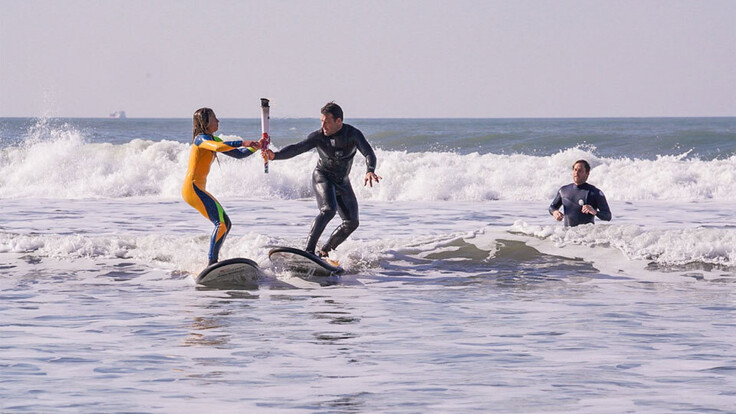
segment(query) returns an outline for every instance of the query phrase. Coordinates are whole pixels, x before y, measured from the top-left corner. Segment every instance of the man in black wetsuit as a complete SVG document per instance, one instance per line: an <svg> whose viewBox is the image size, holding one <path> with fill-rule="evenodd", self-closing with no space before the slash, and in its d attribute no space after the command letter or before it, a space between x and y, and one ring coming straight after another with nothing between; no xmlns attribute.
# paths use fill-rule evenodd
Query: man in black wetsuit
<svg viewBox="0 0 736 414"><path fill-rule="evenodd" d="M314 253L319 239L326 226L337 211L343 221L320 250L315 253L323 258L345 240L359 226L358 204L349 179L349 175L356 151L360 151L366 159L367 170L363 185L370 184L371 188L374 180L377 184L382 177L375 175L376 159L374 151L361 132L356 128L343 122L343 112L339 105L331 101L321 109L321 129L311 133L305 140L288 146L275 153L268 150L269 159L274 160L288 159L315 148L319 155L319 161L312 175L313 187L320 212L313 222L307 241L306 252Z"/></svg>
<svg viewBox="0 0 736 414"><path fill-rule="evenodd" d="M578 160L573 165L573 183L565 186L561 187L549 208L549 212L556 220L562 221L564 217L565 226L576 226L580 224L594 223L595 216L604 221L610 221L612 217L611 212L604 194L594 186L587 183L587 181L591 168L588 162L584 160ZM559 211L562 205L564 208L564 214Z"/></svg>

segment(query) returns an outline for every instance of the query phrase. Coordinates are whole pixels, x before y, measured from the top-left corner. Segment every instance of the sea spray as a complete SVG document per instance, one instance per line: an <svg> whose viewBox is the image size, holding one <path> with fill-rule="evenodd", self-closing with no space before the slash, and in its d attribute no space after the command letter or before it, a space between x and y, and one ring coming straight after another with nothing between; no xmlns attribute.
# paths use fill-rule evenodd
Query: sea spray
<svg viewBox="0 0 736 414"><path fill-rule="evenodd" d="M593 167L588 181L603 190L609 200L635 201L640 200L736 200L736 156L708 161L682 156L663 156L653 160L630 158L604 158L578 148L570 148L550 156L484 154L472 153L463 155L451 152L425 152L409 153L401 151L376 150L379 171L385 179L375 188L363 188L365 170L362 157L357 154L350 177L359 199L432 201L551 200L558 188L571 181L570 165L578 158L590 159ZM80 134L69 133L44 142L30 142L0 149L0 192L6 198L120 198L142 196L166 199L178 198L190 144L166 140L157 142L138 139L123 144L87 143ZM251 157L241 160L220 156L220 163L213 164L208 180L208 190L219 197L246 197L266 199L287 199L312 197L311 173L317 162L317 153L307 153L288 161L274 162L268 177L264 180L259 157Z"/></svg>

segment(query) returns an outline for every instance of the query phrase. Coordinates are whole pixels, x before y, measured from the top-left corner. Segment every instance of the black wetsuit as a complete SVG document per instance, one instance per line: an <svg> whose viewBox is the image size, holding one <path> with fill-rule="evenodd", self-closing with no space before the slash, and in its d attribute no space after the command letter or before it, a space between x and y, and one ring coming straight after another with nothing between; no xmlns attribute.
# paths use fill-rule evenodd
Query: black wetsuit
<svg viewBox="0 0 736 414"><path fill-rule="evenodd" d="M576 226L580 224L594 223L594 218L597 217L602 220L607 221L611 221L612 215L606 199L603 193L593 185L586 183L579 186L574 183L561 187L549 208L550 215L556 210L559 210L560 206L564 206L564 220L565 226ZM598 211L595 216L582 212L582 205L590 205Z"/></svg>
<svg viewBox="0 0 736 414"><path fill-rule="evenodd" d="M278 152L274 153L274 160L288 159L317 147L319 161L312 175L313 187L320 212L313 222L307 242L306 251L314 252L318 241L327 224L338 212L343 222L332 234L322 250L326 252L334 249L346 239L359 225L358 203L350 182L349 176L356 151L360 151L366 159L367 172L374 172L376 167L376 157L374 151L361 132L356 128L347 124L343 124L342 129L328 138L321 129L312 133L303 141L287 146Z"/></svg>

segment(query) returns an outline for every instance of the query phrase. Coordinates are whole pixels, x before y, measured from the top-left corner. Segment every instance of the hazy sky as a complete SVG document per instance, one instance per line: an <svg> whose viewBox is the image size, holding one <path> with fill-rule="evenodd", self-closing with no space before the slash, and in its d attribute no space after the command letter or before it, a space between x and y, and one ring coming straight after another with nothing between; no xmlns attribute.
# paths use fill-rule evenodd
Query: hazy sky
<svg viewBox="0 0 736 414"><path fill-rule="evenodd" d="M357 117L555 117L736 116L736 0L497 1L492 0L280 1L52 0L0 0L0 117L32 116L104 117L115 110L125 110L129 117L190 117L198 107L212 106L220 117L258 118L260 97L272 98L272 117L318 117L321 105L333 99L344 107L346 118Z"/></svg>

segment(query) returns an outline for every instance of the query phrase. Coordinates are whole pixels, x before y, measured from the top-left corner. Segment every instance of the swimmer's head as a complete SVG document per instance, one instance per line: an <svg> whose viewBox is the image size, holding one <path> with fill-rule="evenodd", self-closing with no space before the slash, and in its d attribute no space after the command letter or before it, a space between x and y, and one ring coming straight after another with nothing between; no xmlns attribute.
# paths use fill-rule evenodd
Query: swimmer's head
<svg viewBox="0 0 736 414"><path fill-rule="evenodd" d="M322 130L325 136L330 136L340 131L343 124L343 112L340 106L333 101L326 104L321 110L321 122Z"/></svg>
<svg viewBox="0 0 736 414"><path fill-rule="evenodd" d="M573 165L572 171L573 175L573 180L576 185L582 185L587 181L591 168L588 162L584 160L577 160Z"/></svg>
<svg viewBox="0 0 736 414"><path fill-rule="evenodd" d="M197 110L193 116L193 141L197 135L204 134L208 134L210 135L217 131L219 125L219 121L211 108L204 107Z"/></svg>
<svg viewBox="0 0 736 414"><path fill-rule="evenodd" d="M341 107L333 101L331 101L321 108L321 114L324 115L331 114L334 120L343 119L343 111Z"/></svg>

